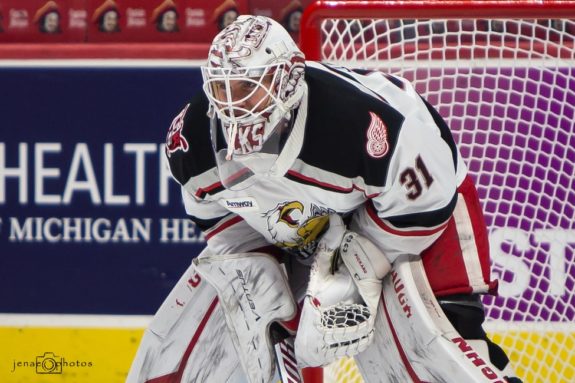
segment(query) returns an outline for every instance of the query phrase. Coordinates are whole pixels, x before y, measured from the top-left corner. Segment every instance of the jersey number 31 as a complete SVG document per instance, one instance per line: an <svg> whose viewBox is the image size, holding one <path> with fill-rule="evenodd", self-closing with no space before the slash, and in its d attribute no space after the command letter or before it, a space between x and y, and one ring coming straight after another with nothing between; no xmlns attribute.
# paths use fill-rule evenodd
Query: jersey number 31
<svg viewBox="0 0 575 383"><path fill-rule="evenodd" d="M400 182L407 190L407 197L412 200L416 199L422 194L423 188L421 180L428 189L434 181L420 155L418 155L415 162L415 167L409 167L400 173Z"/></svg>

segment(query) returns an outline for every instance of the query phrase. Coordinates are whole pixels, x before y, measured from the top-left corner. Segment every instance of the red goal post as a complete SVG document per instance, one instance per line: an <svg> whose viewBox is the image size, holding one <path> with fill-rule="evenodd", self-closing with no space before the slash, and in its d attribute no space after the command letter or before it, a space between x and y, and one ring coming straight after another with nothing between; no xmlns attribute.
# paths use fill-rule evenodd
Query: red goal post
<svg viewBox="0 0 575 383"><path fill-rule="evenodd" d="M575 382L575 36L575 1L540 0L490 1L441 1L316 1L305 10L301 24L300 45L307 59L384 71L406 78L438 109L450 126L471 174L477 184L489 230L494 276L500 280L500 296L483 298L487 314L485 326L491 336L507 350L518 373L527 382ZM326 381L357 382L362 381L351 363L344 362L327 370Z"/></svg>

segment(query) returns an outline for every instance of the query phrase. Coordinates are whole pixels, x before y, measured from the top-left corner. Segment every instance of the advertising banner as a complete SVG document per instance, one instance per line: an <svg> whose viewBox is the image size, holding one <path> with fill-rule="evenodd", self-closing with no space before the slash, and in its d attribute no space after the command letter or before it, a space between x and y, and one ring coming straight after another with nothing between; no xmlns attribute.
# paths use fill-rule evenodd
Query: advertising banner
<svg viewBox="0 0 575 383"><path fill-rule="evenodd" d="M0 313L153 314L180 276L204 245L204 238L185 214L178 185L172 180L164 161L163 142L171 122L192 95L200 89L201 76L198 68L127 68L119 67L21 68L13 67L0 70L0 222Z"/></svg>

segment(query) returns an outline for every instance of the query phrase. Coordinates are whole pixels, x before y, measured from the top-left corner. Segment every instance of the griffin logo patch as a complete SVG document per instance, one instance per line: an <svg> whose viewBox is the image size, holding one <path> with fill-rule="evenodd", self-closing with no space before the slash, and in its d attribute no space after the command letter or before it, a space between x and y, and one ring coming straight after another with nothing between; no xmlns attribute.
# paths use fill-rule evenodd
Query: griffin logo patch
<svg viewBox="0 0 575 383"><path fill-rule="evenodd" d="M379 116L372 112L369 113L371 117L371 121L367 131L367 138L366 149L368 154L372 157L378 159L384 157L388 153L389 149L389 145L387 136L387 128L386 126Z"/></svg>
<svg viewBox="0 0 575 383"><path fill-rule="evenodd" d="M291 201L278 204L275 208L265 213L267 220L267 228L276 245L286 249L306 253L310 250L314 250L317 241L326 228L329 221L329 214L333 211L313 205L307 215L304 206L300 201Z"/></svg>
<svg viewBox="0 0 575 383"><path fill-rule="evenodd" d="M189 106L188 104L173 121L169 129L168 134L166 140L166 153L169 158L175 151L181 150L185 152L189 150L189 145L186 139L182 134L182 130L184 123L184 117Z"/></svg>

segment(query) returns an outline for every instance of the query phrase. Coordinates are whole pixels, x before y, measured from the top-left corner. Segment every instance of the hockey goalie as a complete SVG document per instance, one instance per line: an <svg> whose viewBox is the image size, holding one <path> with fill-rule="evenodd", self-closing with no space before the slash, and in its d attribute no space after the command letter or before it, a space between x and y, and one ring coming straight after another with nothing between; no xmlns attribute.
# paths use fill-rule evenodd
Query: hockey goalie
<svg viewBox="0 0 575 383"><path fill-rule="evenodd" d="M192 263L158 311L143 338L127 379L129 383L192 382L306 382L307 367L323 367L342 357L354 357L365 382L518 382L503 351L487 337L482 328L484 314L479 295L496 292L496 283L490 280L487 234L477 194L449 130L441 116L404 79L365 70L354 70L306 60L288 33L274 20L260 16L241 16L214 38L206 66L202 67L203 91L193 97L171 124L166 141L166 153L172 175L181 186L186 213L205 234L207 246Z"/></svg>

